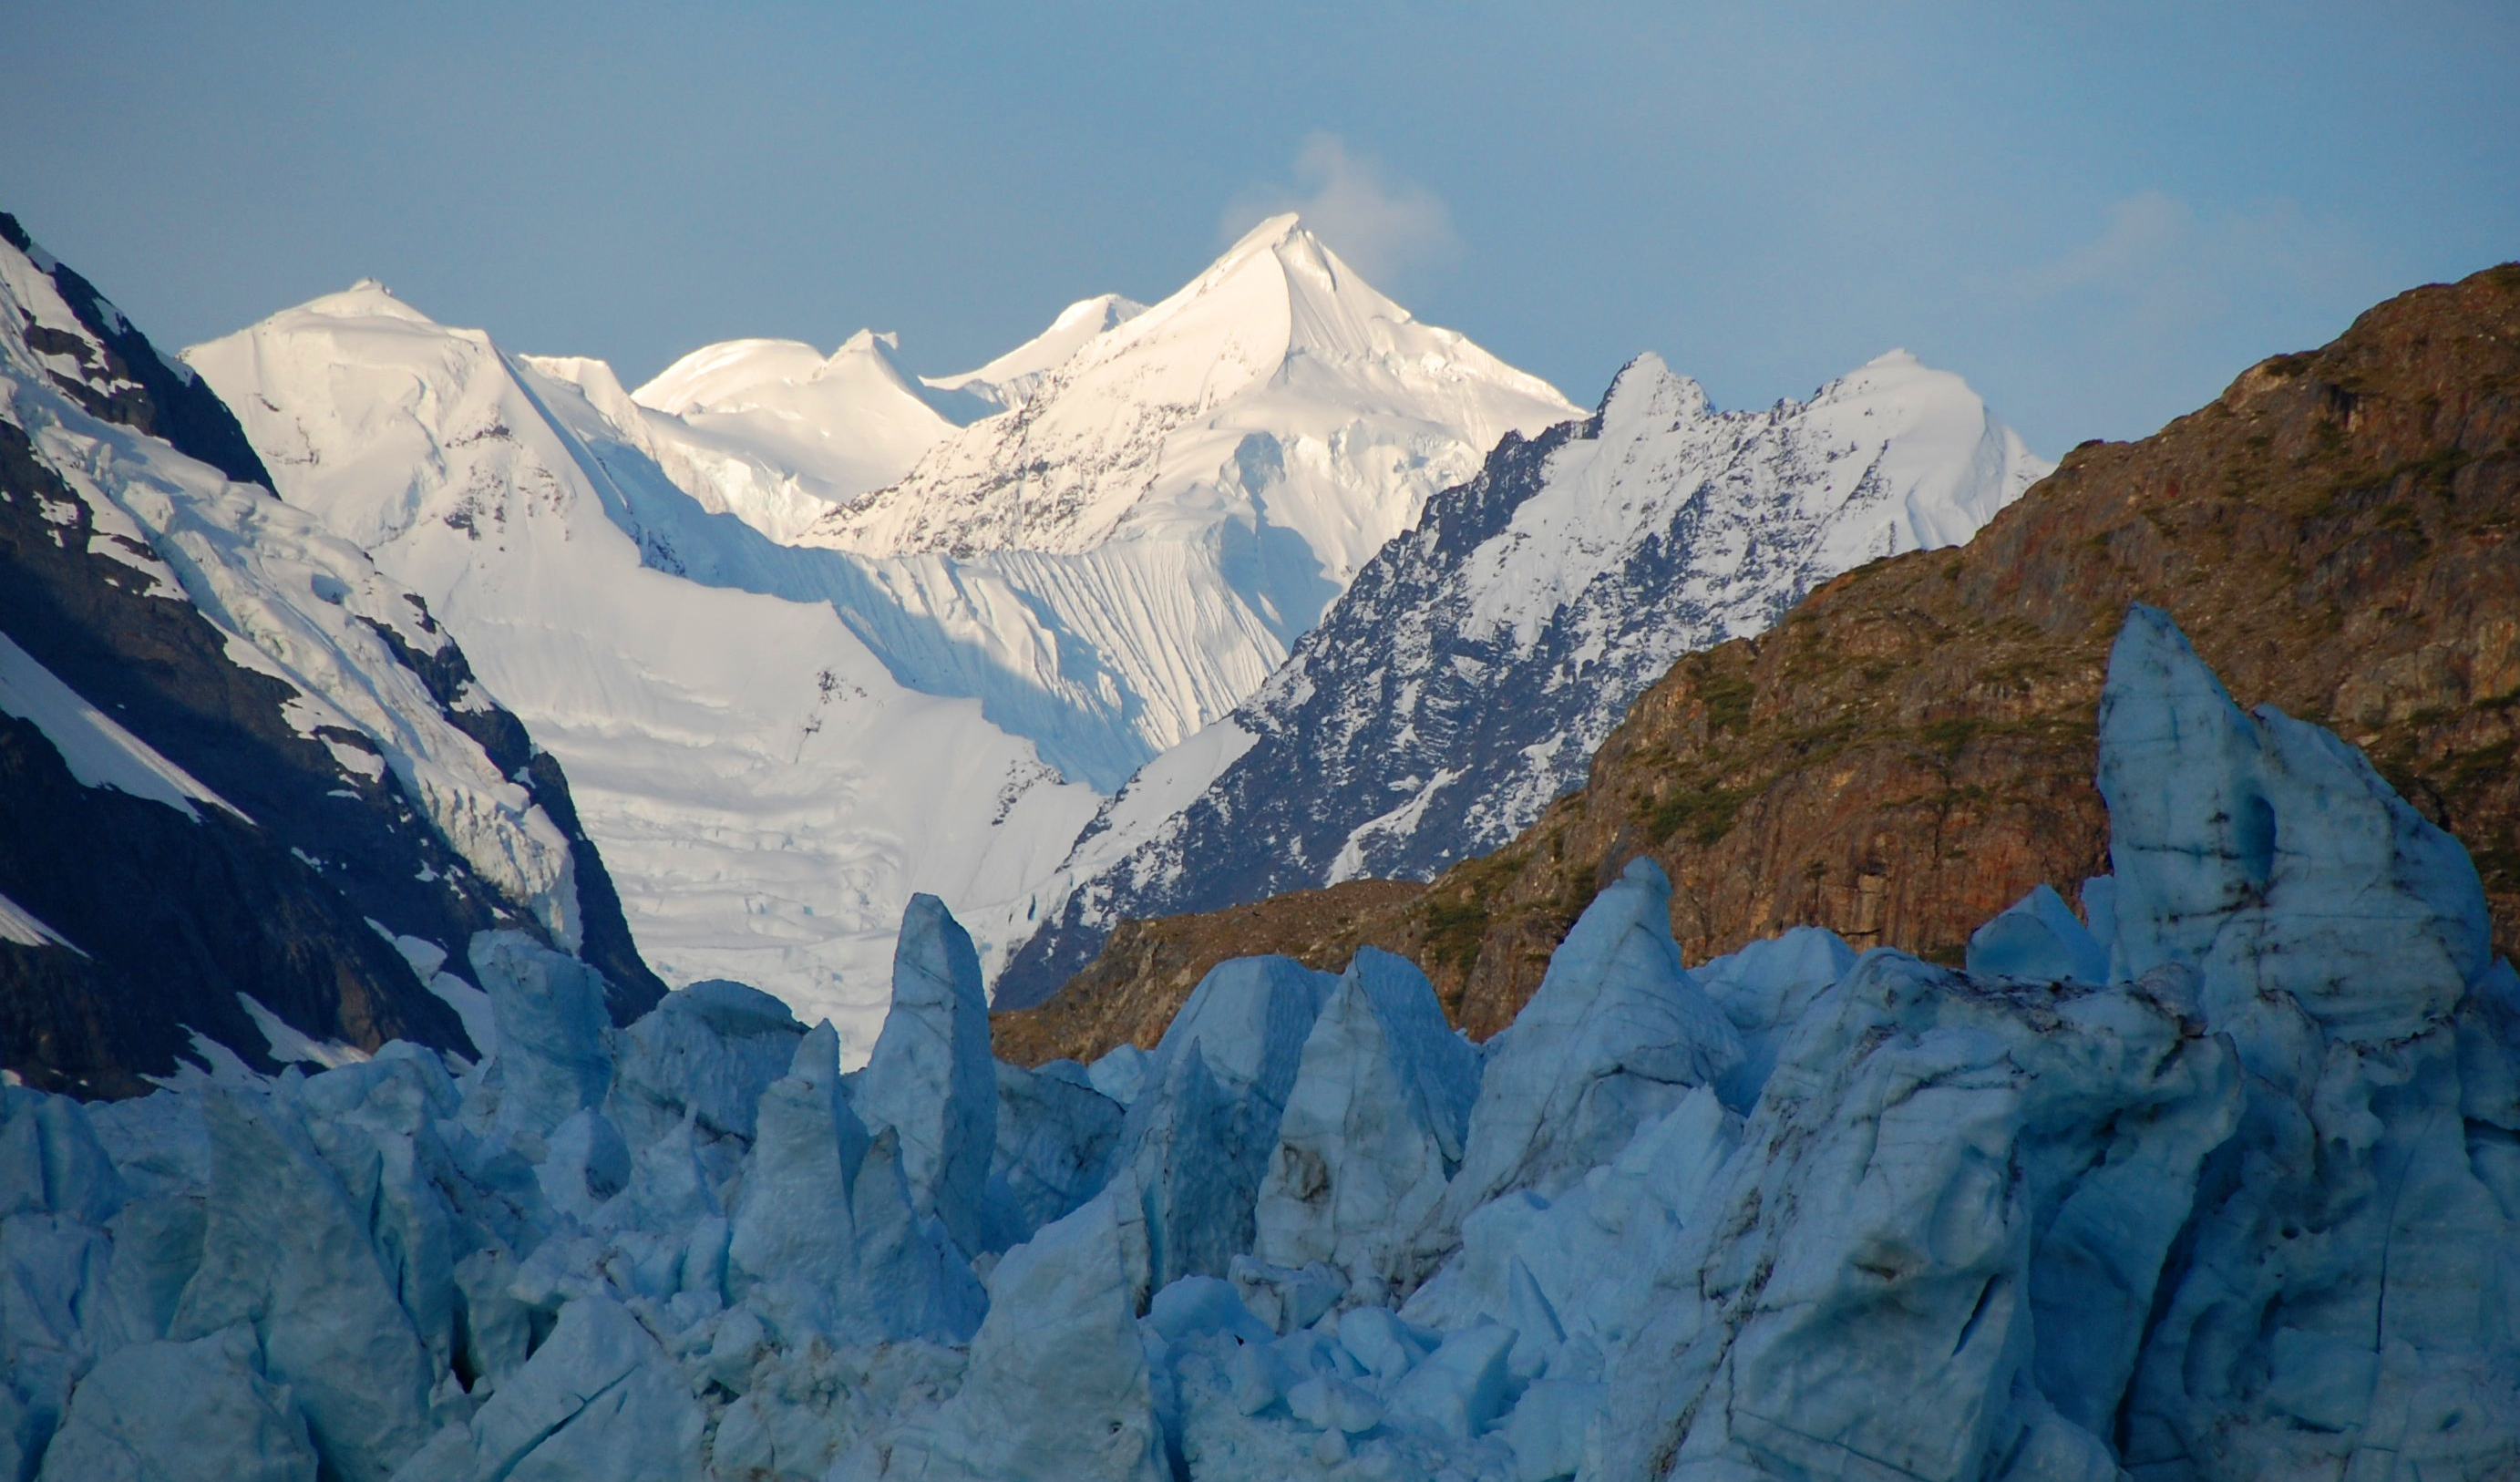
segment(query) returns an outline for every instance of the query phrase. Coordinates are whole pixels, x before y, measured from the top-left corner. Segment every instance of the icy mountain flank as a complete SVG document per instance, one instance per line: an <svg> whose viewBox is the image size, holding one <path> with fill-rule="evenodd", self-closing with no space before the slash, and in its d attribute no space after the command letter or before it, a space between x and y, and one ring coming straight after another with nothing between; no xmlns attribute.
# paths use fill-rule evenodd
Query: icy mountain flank
<svg viewBox="0 0 2520 1482"><path fill-rule="evenodd" d="M280 501L230 410L181 363L165 357L107 300L0 213L0 1051L19 1079L94 1094L136 1095L186 1052L264 1066L356 1058L398 1036L461 1051L481 993L455 953L479 929L513 927L604 968L610 1007L631 1017L662 991L636 956L601 861L577 825L565 776L472 678L465 654L416 597L304 512Z"/></svg>
<svg viewBox="0 0 2520 1482"><path fill-rule="evenodd" d="M0 1307L0 1465L40 1482L116 1475L468 1482L600 1475L635 1481L1436 1478L1480 1482L1854 1478L1938 1482L2210 1482L2399 1474L2495 1482L2518 1455L2520 976L2490 953L2479 878L2465 855L2331 734L2266 708L2243 714L2163 613L2136 607L2114 647L2097 730L2116 873L2082 885L2083 918L2045 886L1979 931L1959 971L1805 928L1684 967L1660 868L1640 859L1591 902L1514 1025L1483 1047L1456 1036L1413 965L1368 948L1337 977L1275 957L1228 962L1202 981L1155 1050L1026 1070L989 1060L972 944L933 899L904 914L893 1008L867 1069L843 1075L833 1035L731 983L697 986L615 1030L571 966L496 932L472 944L498 1018L494 1056L465 1071L405 1047L316 1076L240 1077L104 1106L0 1088L0 1246L19 1297Z"/></svg>
<svg viewBox="0 0 2520 1482"><path fill-rule="evenodd" d="M1042 335L971 371L922 380L924 385L941 391L968 395L995 410L1012 410L1029 400L1051 374L1071 358L1089 340L1145 312L1148 306L1118 294L1108 293L1074 302L1062 311Z"/></svg>
<svg viewBox="0 0 2520 1482"><path fill-rule="evenodd" d="M706 346L682 358L637 391L624 395L608 365L570 357L533 360L538 370L576 382L636 446L654 460L675 482L712 512L731 514L775 540L790 541L838 504L894 481L953 429L896 362L897 337L861 330L828 357L799 340L744 339Z"/></svg>
<svg viewBox="0 0 2520 1482"><path fill-rule="evenodd" d="M1416 527L1386 547L1253 697L1206 735L1148 766L1103 811L1068 862L1072 893L1012 961L999 989L1009 1007L1038 1002L1084 965L1118 920L1212 910L1363 876L1422 878L1507 841L1583 776L1593 752L1634 700L1683 653L1766 629L1819 583L1874 558L1961 542L2048 471L1960 380L1893 350L1799 402L1749 412L1715 412L1698 386L1648 353L1624 369L1592 420L1502 446L1476 478L1434 499Z"/></svg>
<svg viewBox="0 0 2520 1482"><path fill-rule="evenodd" d="M1072 350L1021 407L956 430L923 403L880 337L861 336L829 358L795 341L742 341L698 351L633 397L601 361L506 356L482 332L440 327L373 284L320 299L188 354L236 406L283 492L424 593L546 744L570 764L648 956L672 982L728 975L844 1020L855 1055L875 1027L892 921L916 889L952 899L994 971L1101 796L1250 696L1365 555L1511 427L1533 432L1572 411L1552 392L1448 333L1416 324L1284 221L1151 310L1089 299L1040 338L973 376L1012 384ZM1264 369L1250 385L1221 387L1206 419L1148 446L1175 465L1223 436L1250 459L1183 472L1159 491L1173 515L1071 549L873 554L775 539L845 480L834 459L939 438L918 467L968 469L976 447L1022 459L1072 450L1010 428L1149 424L1190 361L1228 350ZM1116 482L1096 498L1137 500Z"/></svg>
<svg viewBox="0 0 2520 1482"><path fill-rule="evenodd" d="M914 890L937 890L984 916L1039 878L1095 804L1092 792L1059 783L1027 742L989 724L977 703L905 688L822 594L805 601L708 586L659 568L658 520L779 551L741 520L702 510L639 450L620 440L580 388L508 357L481 332L442 328L375 285L361 285L187 353L237 409L285 496L418 592L462 643L484 681L569 769L583 821L615 875L632 931L656 971L675 985L717 976L759 984L844 1025L853 1055L863 1055L882 1014L892 921Z"/></svg>
<svg viewBox="0 0 2520 1482"><path fill-rule="evenodd" d="M1368 557L1412 520L1430 494L1468 475L1506 430L1532 433L1578 413L1548 384L1503 364L1456 333L1421 324L1356 276L1290 214L1261 223L1181 292L1087 340L1009 416L981 421L933 451L901 482L853 502L817 525L815 541L871 554L1090 551L1118 539L1169 538L1229 523L1244 526L1255 561L1288 569L1260 573L1264 615L1288 638L1305 630Z"/></svg>

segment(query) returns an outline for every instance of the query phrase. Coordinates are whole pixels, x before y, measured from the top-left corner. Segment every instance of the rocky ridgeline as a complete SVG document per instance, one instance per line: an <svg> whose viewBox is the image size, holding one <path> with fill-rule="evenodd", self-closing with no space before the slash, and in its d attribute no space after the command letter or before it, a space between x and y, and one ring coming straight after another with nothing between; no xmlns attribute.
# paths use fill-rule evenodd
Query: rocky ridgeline
<svg viewBox="0 0 2520 1482"><path fill-rule="evenodd" d="M746 988L701 983L613 1029L596 972L512 932L476 936L471 964L493 997L496 1047L476 1065L403 1045L312 1077L193 1074L157 1096L105 1104L1 1090L0 1468L15 1476L304 1479L1237 1477L2170 1479L2344 1475L2505 1476L2519 1441L2520 977L2494 953L2469 858L2332 734L2267 708L2244 715L2163 612L2136 607L2116 644L2097 717L2114 875L2083 884L2088 922L2044 887L1978 929L1958 969L1804 927L1685 971L1662 869L1640 859L1594 898L1511 1028L1482 1047L1456 1033L1416 966L1369 948L1337 977L1272 957L1210 972L1157 1047L1028 1070L990 1059L977 958L942 906L922 898L902 924L893 1009L865 1069L842 1075L836 1036Z"/></svg>
<svg viewBox="0 0 2520 1482"><path fill-rule="evenodd" d="M1674 932L1693 961L1807 923L1956 965L1974 926L2040 881L2069 881L2105 870L2111 824L2092 782L2092 716L2119 618L2131 601L2167 608L2237 693L2330 726L2365 751L2413 806L2460 839L2478 865L2501 952L2520 942L2520 263L2380 303L2322 350L2275 357L2245 373L2215 402L2136 443L2085 444L1964 546L1877 561L1822 585L1767 633L1685 656L1640 698L1594 757L1588 781L1510 843L1406 895L1345 887L1290 913L1342 921L1337 940L1395 949L1423 964L1456 1022L1481 1038L1510 1023L1585 902L1628 857L1646 852L1675 879ZM1075 1055L1158 1034L1186 979L1219 958L1276 947L1215 914L1134 923L1070 988L1006 1029L1011 1046Z"/></svg>

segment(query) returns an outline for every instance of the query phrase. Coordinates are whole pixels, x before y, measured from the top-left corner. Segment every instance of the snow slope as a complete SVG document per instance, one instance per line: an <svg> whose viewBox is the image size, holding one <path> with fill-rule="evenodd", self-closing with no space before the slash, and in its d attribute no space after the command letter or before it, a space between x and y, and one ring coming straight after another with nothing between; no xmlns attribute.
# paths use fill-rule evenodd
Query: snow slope
<svg viewBox="0 0 2520 1482"><path fill-rule="evenodd" d="M869 554L1090 551L1117 539L1176 538L1231 520L1294 539L1261 540L1267 558L1296 567L1254 595L1288 633L1301 633L1368 557L1411 521L1432 492L1467 476L1507 429L1530 432L1577 414L1549 384L1505 365L1456 333L1421 324L1356 276L1290 214L1263 221L1183 291L1087 342L1011 415L980 421L929 453L905 480L856 500L817 524L815 541Z"/></svg>
<svg viewBox="0 0 2520 1482"><path fill-rule="evenodd" d="M466 647L488 689L509 700L573 778L580 815L615 875L632 930L659 974L676 984L722 976L758 984L843 1025L852 1057L863 1055L883 1008L892 921L913 889L937 890L984 918L1044 871L1094 805L1092 792L1058 782L1027 743L987 723L975 703L902 687L830 604L701 585L643 560L641 512L664 512L767 546L749 525L700 509L626 440L594 449L572 427L611 429L578 386L508 358L482 332L440 327L373 284L361 284L186 353L238 409L284 495L419 592Z"/></svg>
<svg viewBox="0 0 2520 1482"><path fill-rule="evenodd" d="M0 889L58 937L80 943L75 966L40 952L0 963L11 1070L39 1081L128 1094L169 1070L188 1037L205 1037L263 1065L264 1033L234 1000L249 990L253 1015L318 1041L348 1037L371 1047L399 1032L460 1049L464 1030L441 997L471 989L413 959L447 954L484 926L522 928L610 973L614 1007L633 1016L662 991L629 946L599 859L577 831L562 774L531 760L523 728L471 683L465 655L418 600L356 548L262 486L267 474L230 412L189 369L162 355L85 281L0 214Z"/></svg>
<svg viewBox="0 0 2520 1482"><path fill-rule="evenodd" d="M1047 333L987 366L937 386L1029 386L1018 409L978 421L936 443L904 479L828 513L799 540L812 554L777 550L791 526L681 472L657 426L668 410L738 404L809 374L808 346L752 340L697 352L621 406L590 362L533 362L580 383L617 440L652 456L708 510L729 509L774 541L660 508L648 513L652 561L701 581L834 604L906 685L981 700L994 723L1036 741L1050 765L1105 791L1248 696L1378 546L1408 523L1432 492L1468 474L1506 430L1532 432L1577 413L1548 385L1504 365L1454 333L1422 325L1360 281L1289 216L1258 228L1189 286L1144 313L1112 294L1072 305ZM804 479L788 445L767 435L744 444L744 455L780 478ZM1044 522L1036 506L1081 502L1075 518Z"/></svg>
<svg viewBox="0 0 2520 1482"><path fill-rule="evenodd" d="M998 410L1011 410L1028 400L1052 373L1075 355L1089 340L1145 312L1147 306L1115 293L1107 293L1075 302L1061 311L1044 333L971 371L921 380L928 386L942 391L966 393Z"/></svg>
<svg viewBox="0 0 2520 1482"><path fill-rule="evenodd" d="M1007 1003L1037 1002L1084 963L1117 920L1209 910L1363 876L1422 878L1506 841L1583 777L1593 752L1632 702L1683 653L1766 629L1815 585L1874 558L1963 541L2048 470L1960 380L1893 350L1797 402L1756 411L1716 412L1697 385L1647 354L1626 367L1590 422L1500 448L1478 477L1436 498L1416 527L1383 549L1279 671L1206 740L1152 762L1103 811L1066 865L1067 896L1014 960L1000 987Z"/></svg>

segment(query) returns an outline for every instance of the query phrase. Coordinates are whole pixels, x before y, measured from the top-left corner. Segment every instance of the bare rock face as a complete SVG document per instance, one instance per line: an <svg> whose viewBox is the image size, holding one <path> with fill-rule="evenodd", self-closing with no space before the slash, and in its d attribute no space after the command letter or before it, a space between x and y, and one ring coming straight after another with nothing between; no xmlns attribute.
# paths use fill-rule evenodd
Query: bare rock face
<svg viewBox="0 0 2520 1482"><path fill-rule="evenodd" d="M2064 885L2107 871L2107 819L2093 784L2094 716L2109 646L2131 602L2165 608L2236 696L2334 729L2475 859L2500 953L2520 940L2520 263L2415 290L2369 310L2330 346L2254 366L2215 402L2132 444L2086 444L1965 546L1881 560L1826 583L1768 633L1685 657L1642 697L1596 754L1589 781L1501 851L1452 868L1422 892L1368 908L1345 931L1420 960L1456 1021L1482 1038L1511 1022L1582 906L1635 855L1653 857L1673 878L1672 929L1692 964L1801 923L1829 927L1857 947L1894 946L1957 966L1972 929L2043 881ZM1078 987L1135 998L1149 1014L1159 995L1110 980L1107 959L1078 974ZM1201 932L1217 959L1278 947ZM1082 1019L1092 1010L1053 999L1050 1009ZM1160 1021L1118 1031L1147 1043ZM1088 1058L1102 1041L1061 1050Z"/></svg>

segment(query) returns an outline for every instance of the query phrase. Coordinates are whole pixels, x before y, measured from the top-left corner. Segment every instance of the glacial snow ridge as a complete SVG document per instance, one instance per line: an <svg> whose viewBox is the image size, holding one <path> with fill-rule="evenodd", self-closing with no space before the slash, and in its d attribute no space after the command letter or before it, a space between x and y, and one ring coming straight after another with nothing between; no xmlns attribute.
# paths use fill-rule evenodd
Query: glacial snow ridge
<svg viewBox="0 0 2520 1482"><path fill-rule="evenodd" d="M618 877L634 934L669 982L738 978L871 1033L879 1018L892 923L913 892L953 899L994 971L1102 794L1246 698L1370 552L1510 427L1535 432L1575 409L1455 334L1416 323L1284 221L1154 308L1091 298L1031 343L971 375L1021 405L958 429L927 405L881 337L861 334L830 357L796 341L736 341L698 351L633 395L601 361L509 355L483 332L441 326L373 283L320 298L186 353L240 415L280 491L426 597L501 696L583 783L587 824ZM1208 412L1140 449L1170 473L1146 504L1119 474L1094 500L1141 510L1125 537L1042 549L866 551L784 542L876 479L984 457L1066 456L1048 439L1164 422L1173 380L1227 352L1249 359L1250 383L1216 383Z"/></svg>
<svg viewBox="0 0 2520 1482"><path fill-rule="evenodd" d="M1592 419L1501 446L1475 478L1435 498L1415 526L1383 549L1269 681L1209 735L1151 763L1097 817L1066 864L1063 898L1011 960L998 987L1004 1007L1037 1004L1088 962L1117 921L1209 911L1362 876L1422 879L1506 842L1583 778L1593 753L1638 696L1684 653L1766 630L1821 582L1875 558L1961 543L2049 471L1960 379L1895 350L1822 387L1806 402L1718 413L1697 385L1646 353L1622 370Z"/></svg>
<svg viewBox="0 0 2520 1482"><path fill-rule="evenodd" d="M0 1188L15 1299L0 1308L11 1464L47 1482L106 1474L419 1481L599 1474L626 1479L1409 1476L1497 1480L1856 1476L2004 1482L2338 1476L2378 1457L2410 1473L2487 1482L2520 1450L2519 1358L2520 974L2490 955L2481 886L2463 852L2330 734L2269 709L2243 714L2163 613L2134 608L2114 648L2097 729L2115 874L2083 884L2081 918L2045 887L1981 929L1960 971L1806 929L1684 968L1660 870L1641 861L1592 902L1516 1024L1483 1048L1455 1035L1413 966L1369 949L1339 977L1261 957L1212 971L1154 1050L1028 1070L988 1061L977 957L938 903L904 917L893 1010L864 1072L841 1075L838 1037L734 984L699 984L615 1030L583 968L514 935L483 933L471 954L493 998L496 1044L477 1065L404 1047L307 1077L199 1076L148 1100L99 1104L0 1088Z"/></svg>
<svg viewBox="0 0 2520 1482"><path fill-rule="evenodd" d="M977 916L1008 915L1096 804L1088 788L1063 783L1030 741L992 723L983 704L934 676L924 692L894 677L903 652L870 645L850 616L894 614L896 629L951 657L968 651L898 612L858 568L776 545L731 515L704 510L603 410L610 377L564 380L505 353L484 332L440 326L376 284L322 297L186 354L237 411L285 499L418 593L463 646L483 682L569 770L584 827L604 852L639 948L669 984L726 977L759 985L868 1039L883 1014L885 962L901 905L920 889L951 896ZM715 551L729 562L755 559L758 582L711 585L677 573ZM782 553L820 561L812 569L772 565Z"/></svg>
<svg viewBox="0 0 2520 1482"><path fill-rule="evenodd" d="M467 656L414 593L266 486L270 476L227 407L188 369L164 355L87 282L0 212L0 1065L24 1082L95 1095L140 1095L188 1049L275 1070L309 1044L354 1058L398 1036L460 1050L480 992L449 951L490 925L518 928L603 968L624 1019L652 1006L664 989L638 959L602 862L575 819L567 778L472 677Z"/></svg>
<svg viewBox="0 0 2520 1482"><path fill-rule="evenodd" d="M1261 222L1184 290L1086 339L1009 415L981 420L930 453L904 480L833 511L813 531L813 541L869 554L1092 551L1117 538L1161 538L1236 520L1299 542L1259 552L1262 559L1309 563L1319 591L1308 602L1297 584L1263 593L1277 628L1290 640L1435 491L1467 476L1508 429L1529 433L1580 414L1549 384L1501 362L1457 333L1421 323L1363 281L1290 214Z"/></svg>

